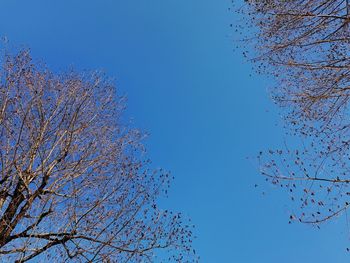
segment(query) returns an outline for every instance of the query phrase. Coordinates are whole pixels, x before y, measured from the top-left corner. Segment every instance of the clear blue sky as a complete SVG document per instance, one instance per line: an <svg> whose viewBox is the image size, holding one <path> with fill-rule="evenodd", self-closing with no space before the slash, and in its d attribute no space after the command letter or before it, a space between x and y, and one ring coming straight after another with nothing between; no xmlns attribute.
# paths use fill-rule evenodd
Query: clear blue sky
<svg viewBox="0 0 350 263"><path fill-rule="evenodd" d="M254 164L246 160L246 156L254 156L259 150L281 145L283 134L281 128L275 124L279 122L279 115L266 94L267 81L251 72L250 66L234 48L230 23L235 22L235 16L228 11L230 0L59 0L0 1L0 35L6 35L13 46L25 45L31 47L34 57L43 59L54 71L72 65L79 69L101 69L115 77L120 93L128 96L128 117L133 117L135 125L151 133L147 145L154 165L170 170L176 178L171 189L169 199L165 202L170 209L181 211L191 217L196 226L197 239L194 244L201 256L201 262L218 263L253 263L348 262L349 256L344 249L350 244L344 219L326 225L320 230L300 224L288 225L288 217L293 208L288 201L287 194L264 183L258 174ZM259 188L254 188L255 183L259 184Z"/></svg>

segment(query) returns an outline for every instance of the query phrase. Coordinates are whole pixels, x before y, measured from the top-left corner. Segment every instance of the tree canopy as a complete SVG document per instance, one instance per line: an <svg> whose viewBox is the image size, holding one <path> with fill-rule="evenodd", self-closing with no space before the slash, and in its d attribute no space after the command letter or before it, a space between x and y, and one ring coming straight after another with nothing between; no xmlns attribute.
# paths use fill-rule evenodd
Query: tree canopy
<svg viewBox="0 0 350 263"><path fill-rule="evenodd" d="M153 170L142 146L143 133L122 123L121 116L124 107L123 98L117 96L113 82L100 73L78 73L72 70L62 74L53 73L45 67L33 62L28 50L22 50L14 55L7 51L3 58L0 73L0 257L3 262L24 262L32 260L63 262L69 261L86 262L153 262L157 249L165 249L170 261L186 262L195 260L191 246L192 226L184 223L181 215L158 208L157 199L169 187L170 175L162 170Z"/></svg>
<svg viewBox="0 0 350 263"><path fill-rule="evenodd" d="M290 216L291 221L295 219L305 223L319 224L343 214L349 208L350 158L350 129L349 114L350 84L350 27L350 5L348 0L268 0L262 1L248 0L240 10L246 15L244 28L253 33L243 41L253 45L255 52L253 59L256 63L258 72L270 75L275 82L271 92L276 103L281 107L288 132L298 138L301 146L293 149L287 147L277 150L271 150L266 154L260 153L261 172L271 182L284 188L290 193L292 201L297 202L300 209Z"/></svg>

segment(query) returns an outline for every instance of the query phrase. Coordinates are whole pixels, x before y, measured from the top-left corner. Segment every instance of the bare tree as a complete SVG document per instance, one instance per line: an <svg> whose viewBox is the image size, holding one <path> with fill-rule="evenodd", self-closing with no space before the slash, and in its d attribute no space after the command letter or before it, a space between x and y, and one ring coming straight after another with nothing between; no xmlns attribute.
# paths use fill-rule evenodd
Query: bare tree
<svg viewBox="0 0 350 263"><path fill-rule="evenodd" d="M27 50L23 50L15 55L5 54L0 73L0 253L2 262L26 262L32 259L44 261L48 260L56 262L74 261L81 262L154 262L155 249L168 249L169 259L181 262L193 260L191 247L192 227L184 224L180 214L176 214L157 208L156 199L168 187L169 175L161 170L156 172L150 168L141 143L142 133L123 125L120 118L124 106L121 98L116 97L114 85L103 74L91 73L79 74L73 71L63 74L55 74L33 62Z"/></svg>
<svg viewBox="0 0 350 263"><path fill-rule="evenodd" d="M247 0L241 10L246 16L245 30L249 30L255 36L248 36L243 42L253 44L256 52L252 57L257 64L257 71L271 75L276 82L272 90L273 98L282 108L287 128L302 141L298 149L291 149L287 146L282 150L271 150L267 154L260 154L261 171L272 183L287 189L293 201L298 202L301 211L294 212L290 218L317 225L347 212L350 204L350 191L348 187L350 183L350 124L349 120L350 76L350 4L348 0Z"/></svg>

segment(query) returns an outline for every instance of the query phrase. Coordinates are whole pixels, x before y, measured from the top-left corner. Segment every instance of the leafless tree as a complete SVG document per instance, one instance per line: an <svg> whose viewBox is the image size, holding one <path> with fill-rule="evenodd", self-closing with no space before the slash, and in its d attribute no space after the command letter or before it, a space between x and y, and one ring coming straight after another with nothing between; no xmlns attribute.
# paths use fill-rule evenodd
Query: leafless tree
<svg viewBox="0 0 350 263"><path fill-rule="evenodd" d="M258 71L271 76L276 83L272 89L273 98L281 108L286 120L286 127L302 141L297 149L291 149L287 146L282 150L271 150L267 154L260 154L261 172L273 183L287 189L293 201L298 202L302 211L291 214L291 219L297 219L302 222L316 224L329 220L347 212L350 204L350 149L350 130L349 113L350 83L350 4L348 0L246 0L240 11L246 16L244 30L253 34L245 37L244 44L251 43L255 48L252 57L256 63Z"/></svg>
<svg viewBox="0 0 350 263"><path fill-rule="evenodd" d="M32 60L28 50L22 50L17 55L5 54L0 72L0 258L2 262L24 262L32 260L60 262L72 261L77 262L154 262L155 250L162 249L168 250L169 261L187 262L196 259L192 256L191 240L192 236L191 227L182 222L181 215L159 209L156 203L158 196L168 188L169 175L161 170L155 171L151 169L145 155L141 142L143 135L138 131L123 125L120 116L124 108L122 98L117 98L114 85L103 74L89 73L79 74L73 71L63 74L55 74Z"/></svg>

